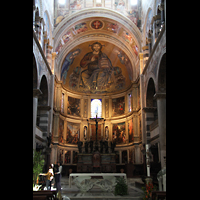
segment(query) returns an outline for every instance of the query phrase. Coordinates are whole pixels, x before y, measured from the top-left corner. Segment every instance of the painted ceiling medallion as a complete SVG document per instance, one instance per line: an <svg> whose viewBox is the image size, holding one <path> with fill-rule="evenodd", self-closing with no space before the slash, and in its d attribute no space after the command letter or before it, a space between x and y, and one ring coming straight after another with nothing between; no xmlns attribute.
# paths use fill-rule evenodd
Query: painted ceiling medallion
<svg viewBox="0 0 200 200"><path fill-rule="evenodd" d="M103 22L98 20L94 20L93 22L92 20L91 27L94 29L99 29L103 28Z"/></svg>

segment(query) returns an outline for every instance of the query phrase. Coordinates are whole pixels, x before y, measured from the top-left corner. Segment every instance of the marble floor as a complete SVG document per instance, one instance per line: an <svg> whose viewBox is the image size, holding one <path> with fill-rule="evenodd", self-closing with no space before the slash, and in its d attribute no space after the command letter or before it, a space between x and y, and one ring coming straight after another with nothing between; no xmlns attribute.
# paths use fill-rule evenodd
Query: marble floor
<svg viewBox="0 0 200 200"><path fill-rule="evenodd" d="M121 196L119 195L116 196L112 193L114 192L105 192L101 191L101 189L96 186L95 186L89 191L84 193L80 192L76 186L72 183L72 187L70 189L69 186L69 182L68 177L62 177L61 180L61 188L62 188L61 192L63 199L64 200L69 200L67 199L74 200L82 200L87 199L91 200L95 199L102 200L120 200L124 199L129 200L142 200L143 198L143 192L142 190L135 187L135 181L143 183L142 182L140 178L129 178L127 179L128 183L128 195Z"/></svg>

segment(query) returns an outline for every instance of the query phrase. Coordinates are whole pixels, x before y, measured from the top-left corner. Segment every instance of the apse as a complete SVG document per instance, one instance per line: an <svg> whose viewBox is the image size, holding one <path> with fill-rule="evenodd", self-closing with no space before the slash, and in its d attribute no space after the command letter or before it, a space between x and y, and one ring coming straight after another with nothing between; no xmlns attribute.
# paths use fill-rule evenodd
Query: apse
<svg viewBox="0 0 200 200"><path fill-rule="evenodd" d="M127 55L118 47L111 43L103 41L90 41L81 44L73 48L66 56L62 64L61 69L60 77L63 83L63 87L70 90L74 92L84 92L94 94L98 94L114 92L120 92L127 89L131 85L131 81L133 77L133 71L131 63ZM94 53L98 51L98 53Z"/></svg>

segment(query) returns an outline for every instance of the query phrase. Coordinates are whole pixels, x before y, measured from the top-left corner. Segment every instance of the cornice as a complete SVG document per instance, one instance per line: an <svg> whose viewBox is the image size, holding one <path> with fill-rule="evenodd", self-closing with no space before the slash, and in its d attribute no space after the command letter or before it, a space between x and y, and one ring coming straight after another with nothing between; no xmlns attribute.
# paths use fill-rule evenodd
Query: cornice
<svg viewBox="0 0 200 200"><path fill-rule="evenodd" d="M38 105L37 109L38 107L38 110L44 110L48 111L52 108L49 106Z"/></svg>
<svg viewBox="0 0 200 200"><path fill-rule="evenodd" d="M142 110L147 113L150 112L154 112L158 109L155 107L144 107Z"/></svg>
<svg viewBox="0 0 200 200"><path fill-rule="evenodd" d="M116 98L124 96L131 90L133 89L133 86L137 83L133 82L126 88L122 90L108 93L108 92L103 93L99 94L88 93L84 93L75 91L73 91L67 88L62 84L63 82L58 80L57 76L55 74L55 84L60 87L70 95L76 98L82 98L80 97L84 95L88 96L92 96L94 98L99 98L101 95L102 99L104 96L105 98L111 96L113 97L111 98ZM78 97L75 97L76 96Z"/></svg>
<svg viewBox="0 0 200 200"><path fill-rule="evenodd" d="M42 94L41 90L39 89L33 89L33 97L39 98L37 97Z"/></svg>
<svg viewBox="0 0 200 200"><path fill-rule="evenodd" d="M156 99L165 99L166 97L166 93L156 93L153 98Z"/></svg>

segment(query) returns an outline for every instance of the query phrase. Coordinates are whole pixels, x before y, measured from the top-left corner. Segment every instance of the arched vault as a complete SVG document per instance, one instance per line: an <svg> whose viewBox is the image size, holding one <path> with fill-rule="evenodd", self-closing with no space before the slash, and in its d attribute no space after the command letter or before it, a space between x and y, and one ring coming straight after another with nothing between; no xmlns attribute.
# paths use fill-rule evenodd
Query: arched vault
<svg viewBox="0 0 200 200"><path fill-rule="evenodd" d="M141 34L138 28L130 19L123 15L118 12L105 8L95 8L90 9L85 9L72 14L68 17L64 18L58 25L55 29L53 33L54 43L54 47L53 51L57 53L55 64L54 71L58 79L62 81L61 73L63 65L67 56L74 50L80 46L85 50L85 54L91 51L87 47L91 45L95 42L99 42L103 45L102 52L112 57L111 61L114 67L118 67L122 69L122 73L125 74L124 70L127 70L127 77L129 77L131 84L135 81L139 75L139 54L141 50ZM72 68L79 66L78 60L77 62L69 63L70 65L71 71L68 73L72 72ZM108 53L108 48L110 48L110 53ZM115 60L113 57L115 52ZM118 59L120 62L116 63ZM75 63L78 65L75 67ZM86 45L83 47L84 43ZM81 58L76 58L77 60ZM128 84L125 85L128 87Z"/></svg>

